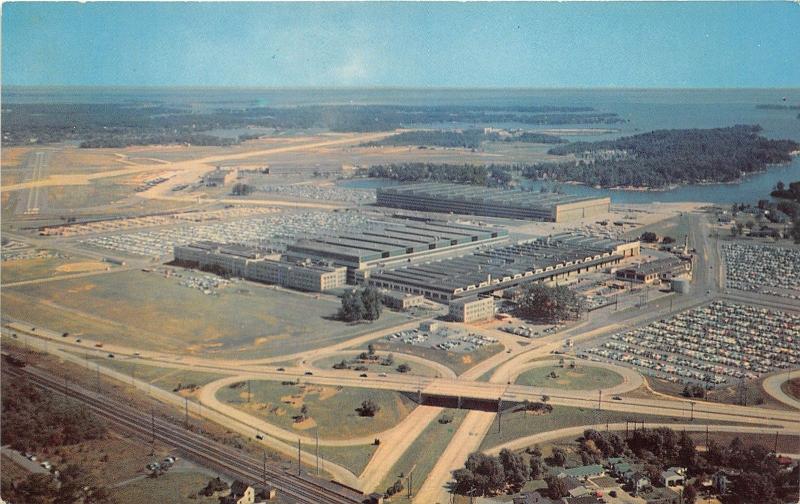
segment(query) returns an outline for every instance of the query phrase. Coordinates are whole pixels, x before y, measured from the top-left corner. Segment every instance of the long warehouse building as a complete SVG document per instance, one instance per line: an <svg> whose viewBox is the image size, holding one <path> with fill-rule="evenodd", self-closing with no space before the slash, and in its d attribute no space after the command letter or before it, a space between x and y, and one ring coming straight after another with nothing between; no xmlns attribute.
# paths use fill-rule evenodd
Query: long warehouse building
<svg viewBox="0 0 800 504"><path fill-rule="evenodd" d="M610 209L611 201L609 197L582 197L559 194L497 189L467 185L440 183L424 183L377 188L377 204L381 206L429 212L438 212L530 220L558 222L565 222L607 214Z"/></svg>
<svg viewBox="0 0 800 504"><path fill-rule="evenodd" d="M469 225L440 220L405 218L370 221L364 228L350 232L345 231L333 236L319 236L300 240L288 246L285 255L289 260L302 260L308 258L348 267L348 282L359 283L369 276L371 270L399 264L406 264L433 257L467 252L478 247L502 243L508 240L507 230L492 227Z"/></svg>

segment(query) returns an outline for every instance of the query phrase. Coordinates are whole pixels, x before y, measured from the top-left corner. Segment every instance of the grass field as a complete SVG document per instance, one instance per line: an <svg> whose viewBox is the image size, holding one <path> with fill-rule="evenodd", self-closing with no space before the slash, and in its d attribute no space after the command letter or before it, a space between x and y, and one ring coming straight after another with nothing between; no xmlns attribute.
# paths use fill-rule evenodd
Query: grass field
<svg viewBox="0 0 800 504"><path fill-rule="evenodd" d="M415 494L423 484L427 476L437 462L440 455L445 449L467 413L467 410L446 410L427 427L394 465L388 475L375 491L383 492L397 480L402 473L406 478L413 467L413 482L412 489ZM409 502L407 498L407 489L400 496L395 497L391 502ZM437 420L445 415L451 417L453 421L447 424L442 424ZM407 488L408 482L404 477L403 485Z"/></svg>
<svg viewBox="0 0 800 504"><path fill-rule="evenodd" d="M568 367L561 368L555 360L551 365L545 365L531 369L521 374L514 383L524 385L569 390L591 390L616 386L623 382L623 377L613 371L603 368L584 365L580 362L576 363L576 368L572 369ZM550 376L551 372L556 372L556 379Z"/></svg>
<svg viewBox="0 0 800 504"><path fill-rule="evenodd" d="M3 289L2 300L5 315L53 330L132 347L185 353L214 358L255 358L294 353L329 344L408 320L398 315L386 312L377 323L351 325L331 319L339 307L337 302L253 285L245 292L234 290L221 290L218 296L208 296L198 290L180 286L176 280L140 271L126 271L118 273Z"/></svg>
<svg viewBox="0 0 800 504"><path fill-rule="evenodd" d="M357 446L338 447L324 446L320 446L321 470L325 469L325 461L329 461L346 468L357 476L365 469L377 448L375 445L359 445ZM306 446L308 452L314 453L314 446ZM311 464L316 464L313 459Z"/></svg>
<svg viewBox="0 0 800 504"><path fill-rule="evenodd" d="M318 428L320 438L333 439L348 439L354 437L372 435L393 427L409 414L416 405L401 394L391 391L311 385L284 385L277 382L258 380L252 380L251 385L252 400L247 402L248 393L246 385L238 388L224 387L217 392L218 399L285 429L314 436ZM381 408L374 417L362 417L355 411L365 399L372 399ZM304 404L309 410L308 419L297 423L293 417L298 416Z"/></svg>
<svg viewBox="0 0 800 504"><path fill-rule="evenodd" d="M61 209L69 210L106 205L130 196L134 194L134 189L138 185L133 176L121 176L95 179L88 184L76 185L50 186L47 190L47 199L48 211L57 211Z"/></svg>
<svg viewBox="0 0 800 504"><path fill-rule="evenodd" d="M158 478L145 478L132 481L124 485L114 488L111 492L118 504L140 504L146 502L158 502L180 504L215 504L219 502L218 497L197 495L205 486L210 479L208 475L197 472L185 472L169 471Z"/></svg>
<svg viewBox="0 0 800 504"><path fill-rule="evenodd" d="M49 256L26 259L5 261L0 264L0 276L3 284L38 279L49 278L62 275L82 272L83 271L110 268L114 265L107 263L102 263L74 256L66 257Z"/></svg>
<svg viewBox="0 0 800 504"><path fill-rule="evenodd" d="M412 368L407 374L413 375L435 377L438 372L434 369L419 363L410 361L403 359L402 355L394 354L394 363L390 366L381 365L379 361L372 361L353 363L354 357L331 356L323 358L313 362L316 367L323 369L332 369L333 365L340 362L344 359L350 362L351 366L366 366L371 373L389 372L396 372L397 367L405 363ZM381 358L385 357L386 353L379 353Z"/></svg>
<svg viewBox="0 0 800 504"><path fill-rule="evenodd" d="M376 349L392 352L405 353L418 356L433 361L441 363L452 369L456 374L460 374L474 366L480 362L504 350L503 346L498 344L485 346L473 352L467 353L452 352L434 348L430 348L405 344L400 344L388 342L381 340L373 343Z"/></svg>
<svg viewBox="0 0 800 504"><path fill-rule="evenodd" d="M781 389L788 395L796 399L800 400L800 378L794 378L785 382L781 385Z"/></svg>
<svg viewBox="0 0 800 504"><path fill-rule="evenodd" d="M135 359L128 360L110 359L106 357L96 358L90 357L91 366L97 363L104 367L113 369L133 378L151 383L155 387L172 392L180 385L195 385L199 387L226 376L222 374L173 368L165 368L137 363Z"/></svg>
<svg viewBox="0 0 800 504"><path fill-rule="evenodd" d="M687 217L676 216L671 218L666 219L634 229L628 231L623 235L627 238L636 238L648 231L656 233L659 237L668 236L672 237L679 243L683 243L684 236L689 233L689 222Z"/></svg>
<svg viewBox="0 0 800 504"><path fill-rule="evenodd" d="M623 422L627 420L634 420L638 422L649 422L678 423L687 422L689 418L668 416L630 414L624 412L602 411L598 412L594 409L581 408L564 406L554 406L551 413L541 415L519 411L503 414L501 432L498 432L496 419L480 446L484 450L521 437L574 426L596 424L598 428L604 428L606 423ZM729 422L704 421L704 423L717 423L724 424Z"/></svg>

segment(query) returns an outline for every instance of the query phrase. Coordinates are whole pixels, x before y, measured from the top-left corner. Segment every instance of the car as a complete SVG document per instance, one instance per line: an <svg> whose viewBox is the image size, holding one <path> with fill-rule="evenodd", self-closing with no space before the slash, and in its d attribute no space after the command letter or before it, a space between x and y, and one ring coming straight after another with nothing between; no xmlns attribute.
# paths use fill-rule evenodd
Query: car
<svg viewBox="0 0 800 504"><path fill-rule="evenodd" d="M101 343L96 343L94 346L97 348L102 348L103 346L103 344Z"/></svg>
<svg viewBox="0 0 800 504"><path fill-rule="evenodd" d="M140 352L134 352L133 355L138 357L139 356L141 355Z"/></svg>
<svg viewBox="0 0 800 504"><path fill-rule="evenodd" d="M115 357L113 353L109 353L108 356L108 358L113 358Z"/></svg>
<svg viewBox="0 0 800 504"><path fill-rule="evenodd" d="M264 438L264 436L259 433L254 437L259 440L263 440Z"/></svg>
<svg viewBox="0 0 800 504"><path fill-rule="evenodd" d="M387 377L387 374L382 372L381 374L380 372L378 376L381 377Z"/></svg>
<svg viewBox="0 0 800 504"><path fill-rule="evenodd" d="M281 367L277 368L277 371L282 372L286 371L285 370L285 368Z"/></svg>
<svg viewBox="0 0 800 504"><path fill-rule="evenodd" d="M77 338L76 341L76 343L81 343L82 341L82 339L81 338Z"/></svg>
<svg viewBox="0 0 800 504"><path fill-rule="evenodd" d="M40 466L49 471L53 467L51 463L49 461L45 461L41 463Z"/></svg>
<svg viewBox="0 0 800 504"><path fill-rule="evenodd" d="M365 373L361 373L363 374L360 374L360 377L365 378L369 376Z"/></svg>
<svg viewBox="0 0 800 504"><path fill-rule="evenodd" d="M304 374L308 376L314 375L313 374L313 372L309 371L306 371Z"/></svg>
<svg viewBox="0 0 800 504"><path fill-rule="evenodd" d="M618 401L622 401L622 398L620 396L616 395L612 397L612 400Z"/></svg>

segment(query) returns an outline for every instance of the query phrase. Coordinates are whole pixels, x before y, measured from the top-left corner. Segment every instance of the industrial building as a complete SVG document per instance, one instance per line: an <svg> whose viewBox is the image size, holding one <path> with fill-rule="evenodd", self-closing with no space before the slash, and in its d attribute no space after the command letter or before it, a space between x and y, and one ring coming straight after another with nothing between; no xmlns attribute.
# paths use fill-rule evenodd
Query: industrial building
<svg viewBox="0 0 800 504"><path fill-rule="evenodd" d="M486 297L473 297L454 300L449 303L448 310L450 318L459 322L469 323L483 321L493 319L495 314L495 306L494 299L490 296Z"/></svg>
<svg viewBox="0 0 800 504"><path fill-rule="evenodd" d="M382 291L383 297L383 304L390 308L405 311L411 308L421 306L424 302L424 296L417 294L412 294L395 291Z"/></svg>
<svg viewBox="0 0 800 504"><path fill-rule="evenodd" d="M219 274L244 278L250 280L279 285L294 289L317 292L322 292L342 287L346 284L346 268L338 267L308 259L297 261L279 260L268 258L266 252L258 248L229 244L221 244L213 242L199 242L174 248L175 263L182 266L194 267Z"/></svg>
<svg viewBox="0 0 800 504"><path fill-rule="evenodd" d="M373 271L367 280L369 284L377 287L422 295L434 300L449 300L487 294L532 282L565 279L583 273L615 265L625 257L638 252L638 242L624 242L576 234L545 237L510 245L484 248L462 256L437 259L416 264L398 265L392 268L379 268Z"/></svg>
<svg viewBox="0 0 800 504"><path fill-rule="evenodd" d="M691 271L691 261L683 259L679 257L667 257L617 270L616 275L618 279L636 283L650 284L659 281L668 281L675 277L683 275Z"/></svg>
<svg viewBox="0 0 800 504"><path fill-rule="evenodd" d="M479 246L501 243L508 240L508 232L502 229L462 224L439 220L404 218L370 221L365 228L332 236L321 236L299 240L287 247L286 256L293 260L311 259L324 261L348 268L348 282L359 283L368 278L372 269L408 263L436 256L468 251Z"/></svg>
<svg viewBox="0 0 800 504"><path fill-rule="evenodd" d="M440 183L425 183L377 188L377 204L382 206L429 212L441 212L529 220L564 222L607 214L610 209L610 197L582 197L549 193L495 189L477 186Z"/></svg>

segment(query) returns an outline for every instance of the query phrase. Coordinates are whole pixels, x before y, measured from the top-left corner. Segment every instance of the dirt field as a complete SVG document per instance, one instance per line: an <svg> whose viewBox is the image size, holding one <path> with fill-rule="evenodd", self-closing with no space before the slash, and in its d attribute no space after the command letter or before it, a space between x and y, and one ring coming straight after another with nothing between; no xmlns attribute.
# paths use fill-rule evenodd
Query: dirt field
<svg viewBox="0 0 800 504"><path fill-rule="evenodd" d="M68 274L90 271L102 271L114 265L97 261L89 261L82 257L73 256L67 257L59 257L51 256L0 262L0 276L4 285L15 282L46 278Z"/></svg>
<svg viewBox="0 0 800 504"><path fill-rule="evenodd" d="M217 295L205 295L201 291L181 286L173 279L139 271L128 271L4 289L2 295L4 314L42 327L136 348L145 348L223 358L241 357L244 350L250 358L289 354L321 346L398 323L406 319L387 311L378 323L351 325L331 319L339 307L335 301L320 299L254 285L248 287L247 291L223 290Z"/></svg>

